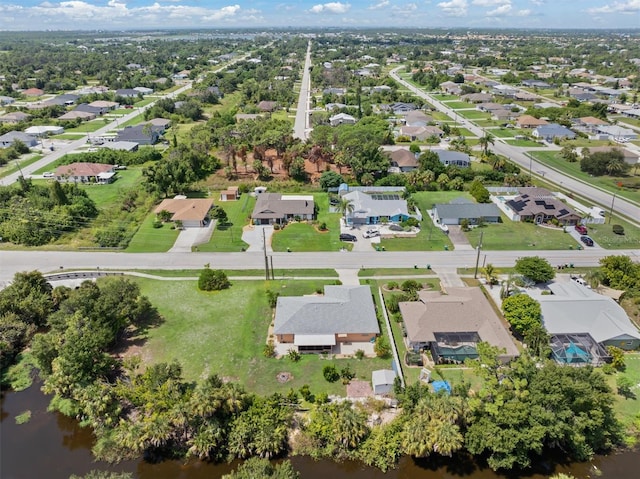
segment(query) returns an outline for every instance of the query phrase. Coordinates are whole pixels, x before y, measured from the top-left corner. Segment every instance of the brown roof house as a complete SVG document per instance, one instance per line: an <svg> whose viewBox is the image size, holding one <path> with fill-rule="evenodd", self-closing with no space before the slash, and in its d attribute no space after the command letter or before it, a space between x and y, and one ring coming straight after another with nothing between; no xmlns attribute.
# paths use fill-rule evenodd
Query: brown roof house
<svg viewBox="0 0 640 479"><path fill-rule="evenodd" d="M539 126L546 125L549 123L545 120L536 118L530 115L521 115L516 121L516 126L520 128L535 128Z"/></svg>
<svg viewBox="0 0 640 479"><path fill-rule="evenodd" d="M390 172L409 172L419 168L419 162L416 155L407 149L402 148L397 150L386 153L390 161Z"/></svg>
<svg viewBox="0 0 640 479"><path fill-rule="evenodd" d="M83 162L78 162L57 167L54 174L55 179L60 182L86 183L107 184L115 180L116 176L115 165Z"/></svg>
<svg viewBox="0 0 640 479"><path fill-rule="evenodd" d="M342 286L326 285L324 289L324 295L278 297L273 332L276 338L276 350L281 354L285 354L290 349L311 353L325 351L337 354L353 354L358 349L362 349L369 353L373 352L373 342L380 332L370 286Z"/></svg>
<svg viewBox="0 0 640 479"><path fill-rule="evenodd" d="M557 220L559 224L566 226L579 224L582 217L567 205L557 198L549 191L543 188L530 187L532 188L520 188L520 196L505 202L507 208L512 211L510 218L514 221L523 221L532 222L538 224L548 223Z"/></svg>
<svg viewBox="0 0 640 479"><path fill-rule="evenodd" d="M158 214L162 211L172 212L171 221L181 221L183 227L204 227L210 222L209 213L213 206L213 200L209 199L201 199L187 198L183 196L178 196L172 199L165 199L155 208L154 212Z"/></svg>
<svg viewBox="0 0 640 479"><path fill-rule="evenodd" d="M283 224L293 220L313 220L315 216L315 203L312 195L283 195L279 193L261 193L258 197L251 217L254 224L258 225Z"/></svg>
<svg viewBox="0 0 640 479"><path fill-rule="evenodd" d="M274 101L269 101L263 100L258 103L257 108L262 112L272 112L276 110L278 106L278 103Z"/></svg>
<svg viewBox="0 0 640 479"><path fill-rule="evenodd" d="M478 358L477 345L480 341L505 349L500 357L504 362L518 356L518 350L509 333L487 299L479 288L447 288L447 295L437 291L420 291L418 301L398 303L407 332L406 341L408 347L416 351L429 348L436 363L451 362L463 362L466 358Z"/></svg>
<svg viewBox="0 0 640 479"><path fill-rule="evenodd" d="M239 186L229 186L228 188L220 193L220 201L234 201L240 198Z"/></svg>

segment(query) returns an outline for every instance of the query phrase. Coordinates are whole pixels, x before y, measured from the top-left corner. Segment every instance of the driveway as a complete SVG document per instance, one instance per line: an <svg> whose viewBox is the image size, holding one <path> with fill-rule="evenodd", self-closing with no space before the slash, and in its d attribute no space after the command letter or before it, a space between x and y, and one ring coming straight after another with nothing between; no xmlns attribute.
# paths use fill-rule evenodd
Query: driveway
<svg viewBox="0 0 640 479"><path fill-rule="evenodd" d="M454 246L454 249L458 251L467 250L475 250L469 242L466 236L462 231L460 225L448 225L449 232L448 236Z"/></svg>
<svg viewBox="0 0 640 479"><path fill-rule="evenodd" d="M362 236L368 229L373 228L371 225L353 226L354 227L346 226L341 218L341 233L351 234L357 236L357 241L350 243L353 245L352 252L371 252L372 248L371 239L367 239Z"/></svg>
<svg viewBox="0 0 640 479"><path fill-rule="evenodd" d="M248 252L263 252L263 237L266 241L266 252L273 252L271 245L271 241L274 230L272 225L248 225L243 228L242 239L245 242L249 245L247 249Z"/></svg>
<svg viewBox="0 0 640 479"><path fill-rule="evenodd" d="M173 253L178 252L184 253L185 252L191 252L193 247L202 244L207 243L210 239L215 227L215 221L210 221L208 225L204 228L194 227L185 228L181 230L173 246L169 251Z"/></svg>
<svg viewBox="0 0 640 479"><path fill-rule="evenodd" d="M594 243L592 247L587 246L580 240L581 234L576 231L574 226L567 226L566 229L567 233L570 234L583 249L601 249L603 248L594 241ZM592 237L588 234L586 236Z"/></svg>

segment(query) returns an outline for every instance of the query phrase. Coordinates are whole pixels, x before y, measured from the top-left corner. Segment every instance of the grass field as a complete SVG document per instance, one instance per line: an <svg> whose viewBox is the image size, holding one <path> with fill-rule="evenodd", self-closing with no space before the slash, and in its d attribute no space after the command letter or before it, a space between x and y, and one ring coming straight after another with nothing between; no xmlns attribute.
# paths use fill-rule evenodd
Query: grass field
<svg viewBox="0 0 640 479"><path fill-rule="evenodd" d="M245 193L238 201L222 202L220 204L227 214L229 222L225 225L217 225L209 242L198 246L198 251L203 252L238 252L249 245L241 240L243 227L249 224L249 218L255 204L255 198Z"/></svg>
<svg viewBox="0 0 640 479"><path fill-rule="evenodd" d="M65 131L68 133L86 133L93 132L105 126L106 122L102 119L97 119L91 121L85 122L74 128L68 129Z"/></svg>
<svg viewBox="0 0 640 479"><path fill-rule="evenodd" d="M442 101L457 100L460 98L459 97L455 95L437 94L433 95L432 96L436 99Z"/></svg>
<svg viewBox="0 0 640 479"><path fill-rule="evenodd" d="M274 274L275 278L289 277L330 278L339 278L335 269L310 269L306 270L290 269L282 269L274 268ZM190 277L197 278L202 270L131 270L133 271L163 277ZM259 279L265 277L265 271L262 269L252 269L248 270L224 270L229 277L255 277Z"/></svg>
<svg viewBox="0 0 640 479"><path fill-rule="evenodd" d="M452 121L452 119L447 115L445 113L434 111L435 112L430 112L429 115L433 117L434 120L439 121Z"/></svg>
<svg viewBox="0 0 640 479"><path fill-rule="evenodd" d="M620 218L614 216L613 220L609 223L601 224L587 224L589 234L599 246L609 249L635 249L640 247L640 230L626 221ZM613 233L612 228L613 223L623 226L625 235L618 235Z"/></svg>
<svg viewBox="0 0 640 479"><path fill-rule="evenodd" d="M486 119L490 119L490 115L487 113L481 111L475 110L464 110L462 111L458 111L457 114L465 118L475 120Z"/></svg>
<svg viewBox="0 0 640 479"><path fill-rule="evenodd" d="M17 160L14 160L0 167L0 178L7 176L38 161L44 156L40 154L28 154L28 158L21 158Z"/></svg>
<svg viewBox="0 0 640 479"><path fill-rule="evenodd" d="M626 368L624 372L619 372L614 375L607 376L607 379L614 392L617 391L616 381L618 377L626 377L631 380L633 384L632 391L636 397L630 398L625 398L617 393L614 407L618 414L618 417L626 424L631 423L636 416L640 413L640 353L634 353L632 354L626 354L625 359Z"/></svg>
<svg viewBox="0 0 640 479"><path fill-rule="evenodd" d="M482 246L483 250L558 250L576 248L578 244L571 236L560 229L558 230L537 226L532 223L520 222L513 222L502 214L502 223L494 224L487 224L482 227L473 229L467 233L467 237L474 248L478 245L480 234L483 233Z"/></svg>
<svg viewBox="0 0 640 479"><path fill-rule="evenodd" d="M466 109L470 109L475 108L473 104L461 101L448 101L444 103L447 107L455 110Z"/></svg>
<svg viewBox="0 0 640 479"><path fill-rule="evenodd" d="M494 128L486 131L488 133L499 138L512 138L518 134L522 134L522 131L518 129L500 128Z"/></svg>
<svg viewBox="0 0 640 479"><path fill-rule="evenodd" d="M148 214L136 233L131 240L125 251L130 253L149 252L166 252L172 247L180 231L172 227L172 223L164 223L161 228L154 228L153 225L157 217L153 212Z"/></svg>
<svg viewBox="0 0 640 479"><path fill-rule="evenodd" d="M545 146L530 140L506 140L506 143L512 146L521 147L536 147Z"/></svg>
<svg viewBox="0 0 640 479"><path fill-rule="evenodd" d="M136 279L142 291L158 309L164 318L162 324L149 330L147 340L143 342L140 352L146 364L176 360L182 363L185 379L195 380L211 373L237 381L249 390L262 394L277 392L286 393L292 388L297 389L307 383L314 393L325 391L331 394L345 394L345 388L340 382L327 383L322 376L322 367L333 362L338 369L348 365L357 375L358 379L370 380L372 370L389 367L389 360L369 359L359 361L355 359L323 360L319 355L303 355L301 361L294 363L287 358L277 359L264 357L262 353L272 315L265 294L266 289L276 290L283 295L295 295L308 294L322 288L325 281L297 281L293 282L273 281L236 281L229 290L210 293L198 291L195 281L163 281ZM282 384L275 379L279 372L290 372L293 376L292 381Z"/></svg>
<svg viewBox="0 0 640 479"><path fill-rule="evenodd" d="M130 189L140 178L143 171L139 168L128 168L130 169L118 171L117 180L112 183L103 185L91 184L81 185L91 199L95 202L98 209L109 208L118 198L123 191Z"/></svg>
<svg viewBox="0 0 640 479"><path fill-rule="evenodd" d="M469 130L465 128L456 127L458 131L458 135L463 136L466 138L475 137L477 136Z"/></svg>
<svg viewBox="0 0 640 479"><path fill-rule="evenodd" d="M580 162L575 162L571 163L561 158L558 151L532 151L527 153L534 157L534 159L563 173L576 178L595 187L599 187L606 190L611 193L615 193L631 201L640 202L640 192L622 189L617 186L618 182L625 177L612 177L608 176L594 177L580 170Z"/></svg>

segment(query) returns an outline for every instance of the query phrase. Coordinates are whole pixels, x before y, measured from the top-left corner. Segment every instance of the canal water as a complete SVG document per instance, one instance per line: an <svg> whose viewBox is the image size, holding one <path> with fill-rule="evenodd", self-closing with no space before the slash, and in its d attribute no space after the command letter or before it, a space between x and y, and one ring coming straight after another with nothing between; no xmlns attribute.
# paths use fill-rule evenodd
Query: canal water
<svg viewBox="0 0 640 479"><path fill-rule="evenodd" d="M79 427L76 421L60 414L46 412L49 398L42 393L37 384L22 392L7 392L2 396L0 443L0 479L68 479L71 474L82 475L93 469L132 472L137 479L214 479L232 471L237 464L212 464L196 461L186 463L178 461L166 461L159 463L149 463L142 460L130 461L114 465L94 461L91 452L93 438L90 429ZM415 460L409 457L402 458L398 468L385 473L357 462L335 463L327 460L315 461L307 457L292 457L292 463L303 479L341 478L358 479L513 479L515 475L500 475L466 458ZM555 472L569 473L579 479L600 477L606 479L637 479L640 475L640 451L628 451L607 456L598 456L590 462L559 465L541 464L538 472L523 476L532 479L543 479ZM27 424L17 425L14 418L26 410L32 411L31 419Z"/></svg>

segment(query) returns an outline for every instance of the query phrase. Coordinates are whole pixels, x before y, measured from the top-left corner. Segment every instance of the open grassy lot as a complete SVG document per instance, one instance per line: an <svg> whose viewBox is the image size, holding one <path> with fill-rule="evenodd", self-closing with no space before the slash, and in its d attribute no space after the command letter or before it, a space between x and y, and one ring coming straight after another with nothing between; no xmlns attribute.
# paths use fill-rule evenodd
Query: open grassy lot
<svg viewBox="0 0 640 479"><path fill-rule="evenodd" d="M475 228L467 233L467 237L474 248L478 245L480 234L483 233L482 246L483 250L556 250L576 248L578 244L568 233L564 233L561 229L553 229L537 226L532 223L514 222L502 214L502 223L494 224L487 224L483 227Z"/></svg>
<svg viewBox="0 0 640 479"><path fill-rule="evenodd" d="M528 153L538 161L544 164L591 185L601 188L635 202L640 202L640 192L624 189L617 186L618 182L625 179L625 177L615 177L607 176L595 177L581 171L579 162L569 163L561 157L558 151L532 151ZM633 170L628 174L633 175ZM637 174L635 178L640 178Z"/></svg>
<svg viewBox="0 0 640 479"><path fill-rule="evenodd" d="M452 120L449 116L444 113L435 111L429 113L430 117L431 115L435 121L452 121Z"/></svg>
<svg viewBox="0 0 640 479"><path fill-rule="evenodd" d="M490 119L477 119L479 120L474 120L474 122L477 126L482 127L497 127L505 123L503 122L505 121L501 121Z"/></svg>
<svg viewBox="0 0 640 479"><path fill-rule="evenodd" d="M81 186L87 193L90 198L95 202L98 209L107 208L117 200L122 191L129 189L139 180L142 174L142 169L133 167L126 170L118 171L117 179L112 183L103 185L95 184L87 184Z"/></svg>
<svg viewBox="0 0 640 479"><path fill-rule="evenodd" d="M28 154L23 156L17 160L12 161L0 167L0 178L4 177L13 173L17 171L21 168L24 168L40 160L44 156L40 154Z"/></svg>
<svg viewBox="0 0 640 479"><path fill-rule="evenodd" d="M225 225L216 225L215 229L209 242L198 246L198 251L205 252L238 252L249 246L241 239L243 227L249 224L249 219L255 203L255 198L245 193L238 201L223 202L217 203L226 211L228 218L228 223ZM212 197L216 198L218 194L214 193Z"/></svg>
<svg viewBox="0 0 640 479"><path fill-rule="evenodd" d="M417 265L419 268L368 268L360 269L358 275L360 277L371 277L380 276L389 277L396 276L400 277L407 276L413 276L436 275L435 271L431 269L427 269L426 265Z"/></svg>
<svg viewBox="0 0 640 479"><path fill-rule="evenodd" d="M284 252L288 248L292 251L338 251L344 244L340 242L339 237L340 229L339 225L340 217L340 213L329 213L328 194L317 192L313 194L315 203L318 207L317 224L325 223L327 227L327 231L323 232L317 230L315 225L310 223L291 223L281 230L274 232L272 239L272 247L274 251Z"/></svg>
<svg viewBox="0 0 640 479"><path fill-rule="evenodd" d="M522 134L522 131L518 129L513 129L505 128L499 127L501 128L494 128L486 131L488 133L499 138L512 138L518 134Z"/></svg>
<svg viewBox="0 0 640 479"><path fill-rule="evenodd" d="M305 270L281 269L275 268L274 275L276 278L289 277L332 278L338 278L337 272L333 269L311 269ZM130 270L133 271L163 277L190 277L195 278L199 276L202 270L144 270ZM263 269L252 269L248 270L224 270L229 277L255 276L257 279L264 278L265 273Z"/></svg>
<svg viewBox="0 0 640 479"><path fill-rule="evenodd" d="M126 127L129 126L134 126L144 121L144 116L141 112L140 114L136 115L129 120L118 124L117 129L121 129Z"/></svg>
<svg viewBox="0 0 640 479"><path fill-rule="evenodd" d="M455 95L439 94L434 94L436 95L431 95L436 99L442 101L457 100L460 98L459 97Z"/></svg>
<svg viewBox="0 0 640 479"><path fill-rule="evenodd" d="M105 125L105 120L101 119L94 120L82 123L77 127L66 130L66 132L71 133L84 133L93 132L99 129Z"/></svg>
<svg viewBox="0 0 640 479"><path fill-rule="evenodd" d="M465 128L463 128L457 127L458 133L459 136L463 136L466 138L472 137L476 137L476 135L469 130Z"/></svg>
<svg viewBox="0 0 640 479"><path fill-rule="evenodd" d="M626 424L630 424L640 411L640 353L635 353L631 354L626 354L625 359L626 368L624 372L619 372L614 375L606 377L613 391L617 390L616 382L618 377L626 377L631 380L633 385L632 390L634 397L625 398L617 393L614 406L619 418Z"/></svg>
<svg viewBox="0 0 640 479"><path fill-rule="evenodd" d="M523 147L535 147L546 146L531 140L506 140L506 143L512 146Z"/></svg>
<svg viewBox="0 0 640 479"><path fill-rule="evenodd" d="M589 234L599 246L609 249L634 249L640 247L640 230L625 220L615 216L610 223L600 224L587 224ZM615 223L624 227L624 235L618 235L613 233L612 227Z"/></svg>
<svg viewBox="0 0 640 479"><path fill-rule="evenodd" d="M153 225L156 219L155 213L151 212L147 216L134 235L125 251L134 253L145 252L166 252L172 247L180 231L172 227L173 223L164 223L161 228L154 228Z"/></svg>
<svg viewBox="0 0 640 479"><path fill-rule="evenodd" d="M475 107L473 104L462 101L448 101L444 103L447 107L455 110L464 109L474 109ZM476 111L478 110L473 110Z"/></svg>
<svg viewBox="0 0 640 479"><path fill-rule="evenodd" d="M490 114L481 111L475 110L465 110L461 111L458 111L457 114L465 118L474 120L485 119L490 119Z"/></svg>
<svg viewBox="0 0 640 479"><path fill-rule="evenodd" d="M322 377L322 367L333 362L338 369L348 365L357 375L358 379L370 380L372 370L389 366L389 360L369 359L359 361L355 359L323 360L319 355L303 355L302 360L295 363L286 358L279 359L265 358L262 353L266 341L269 324L272 320L265 291L269 289L288 295L308 294L322 288L325 282L321 281L270 282L260 281L236 281L229 290L207 293L198 290L195 281L163 281L136 279L143 291L164 317L164 322L157 327L149 330L147 339L142 345L140 352L145 363L177 360L182 364L185 377L190 380L195 380L210 373L215 373L239 382L249 390L262 394L277 392L286 393L292 388L297 389L307 383L314 393L325 391L331 394L344 394L345 388L340 382L329 383ZM277 382L276 375L281 372L290 372L294 379L283 384Z"/></svg>
<svg viewBox="0 0 640 479"><path fill-rule="evenodd" d="M62 140L72 140L70 141L76 140L86 135L82 133L62 133L64 134L56 135L52 136L51 139Z"/></svg>

